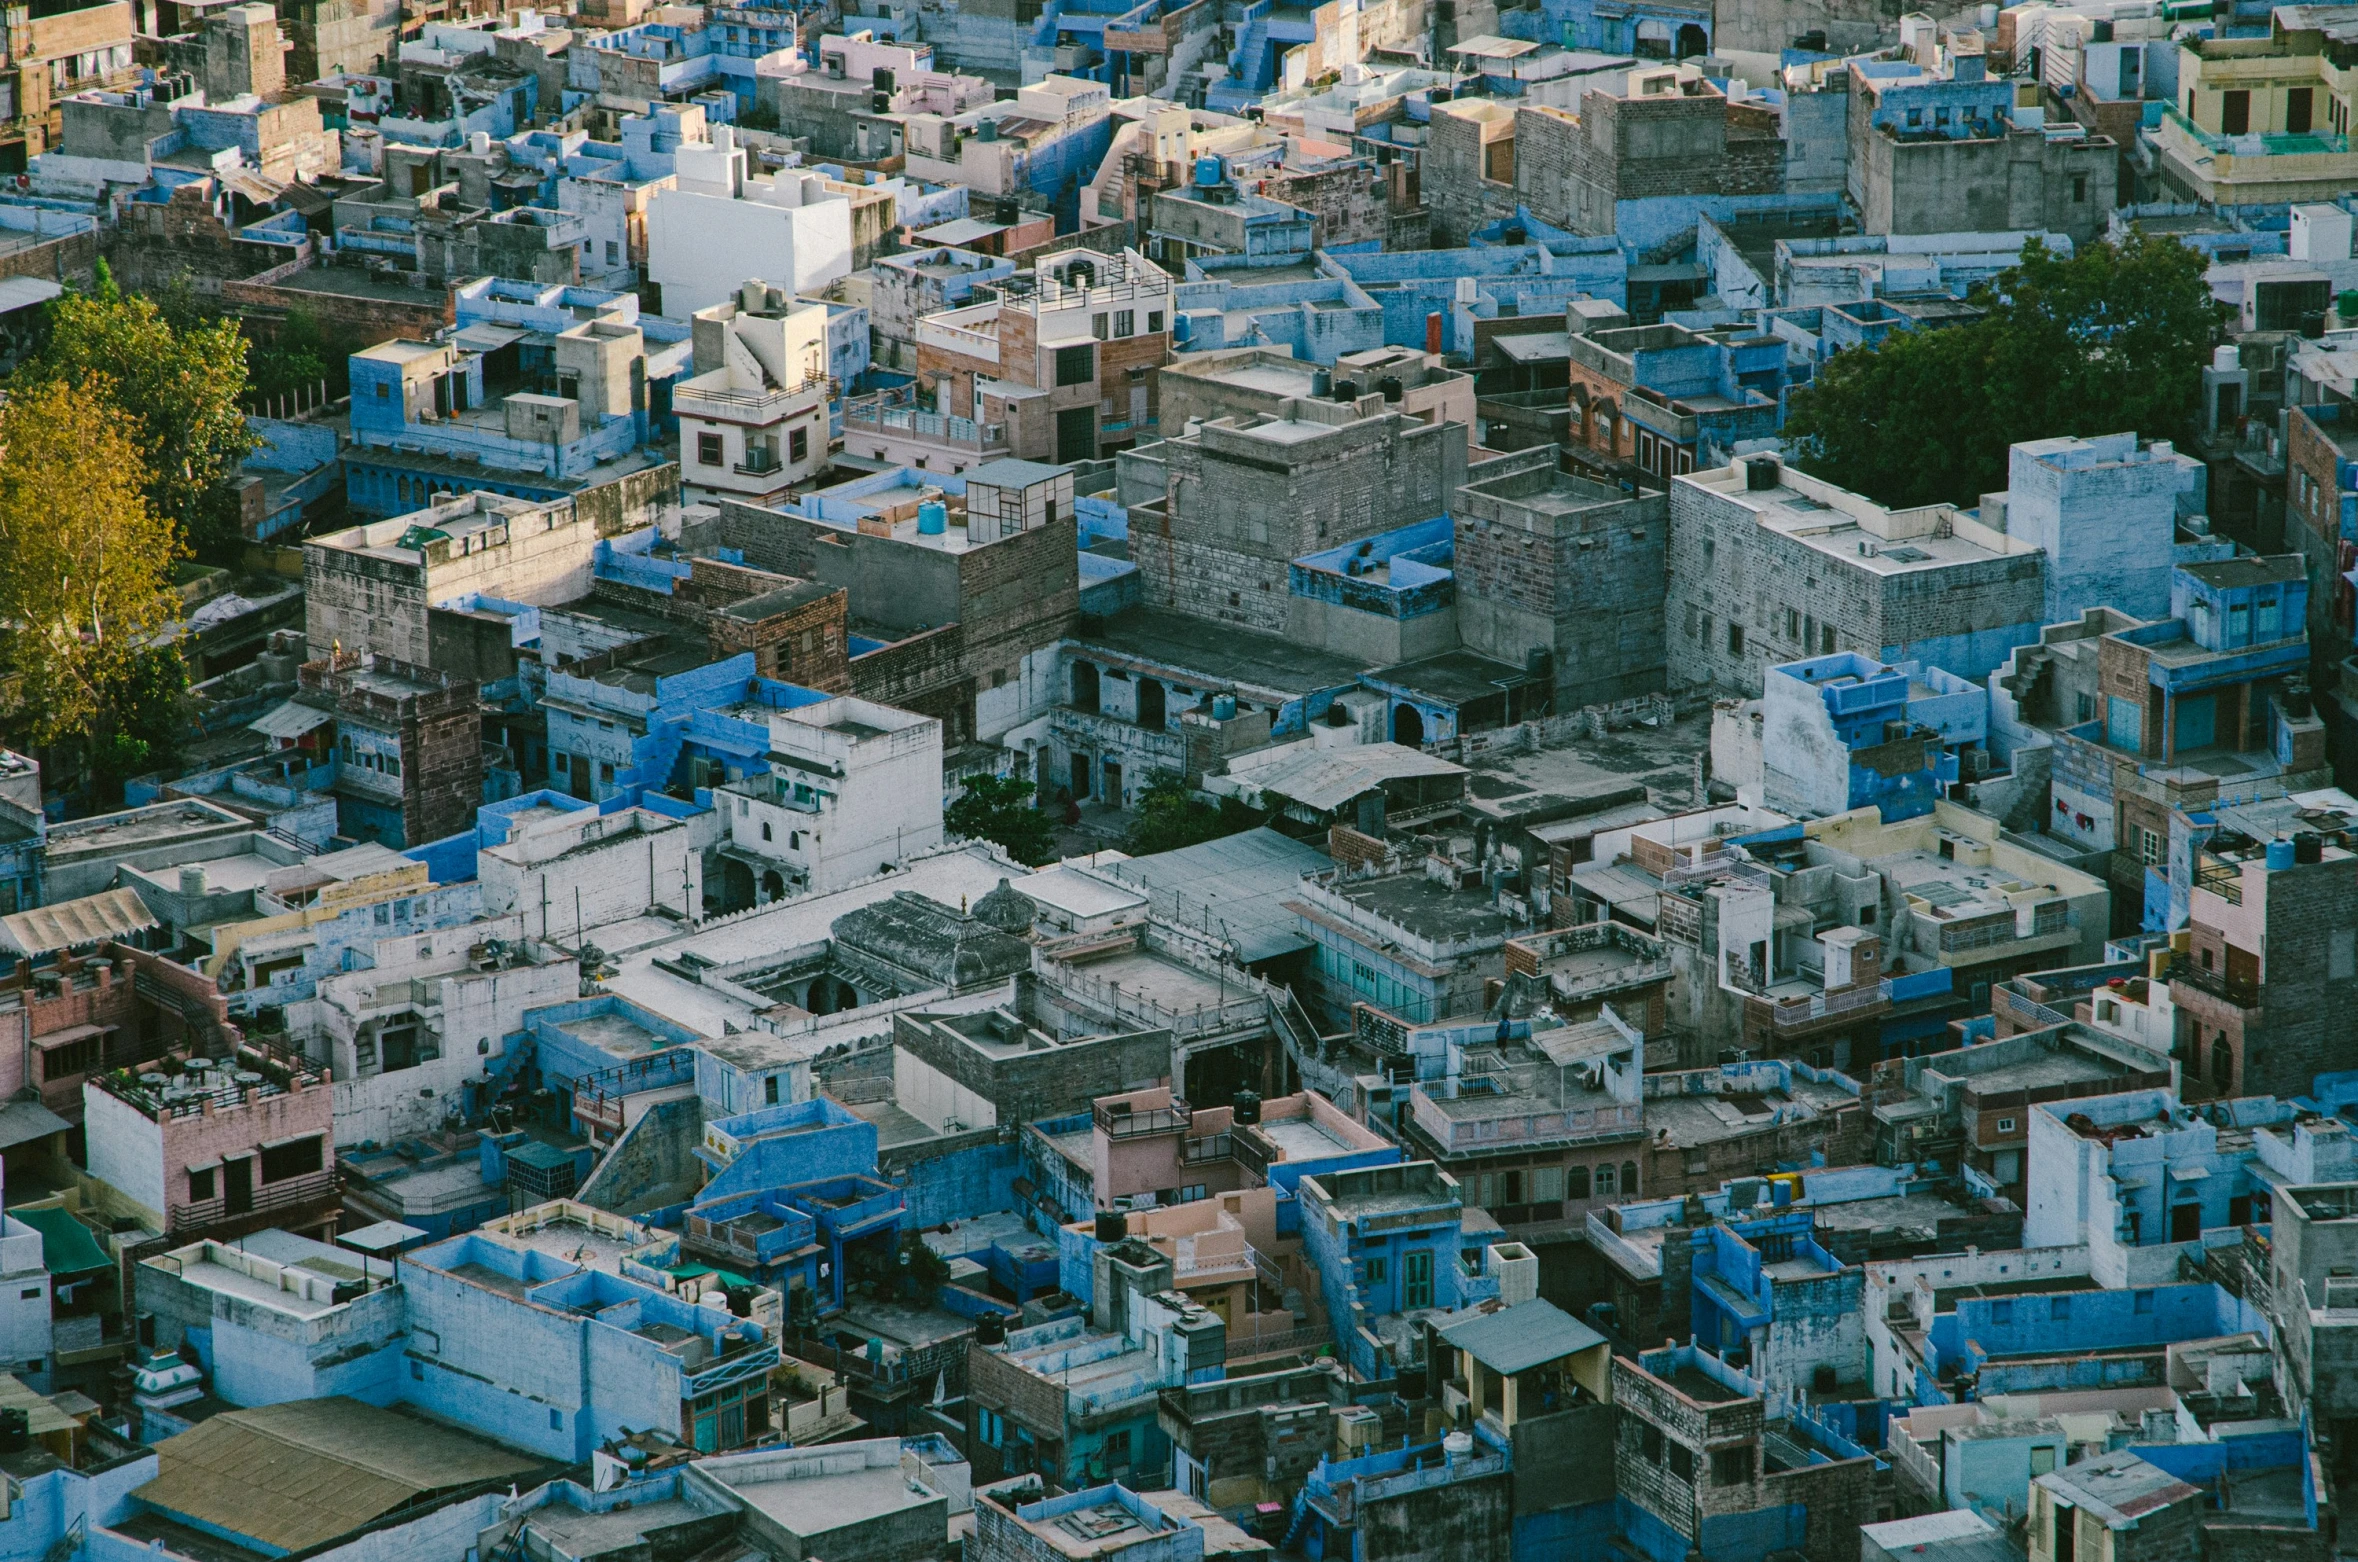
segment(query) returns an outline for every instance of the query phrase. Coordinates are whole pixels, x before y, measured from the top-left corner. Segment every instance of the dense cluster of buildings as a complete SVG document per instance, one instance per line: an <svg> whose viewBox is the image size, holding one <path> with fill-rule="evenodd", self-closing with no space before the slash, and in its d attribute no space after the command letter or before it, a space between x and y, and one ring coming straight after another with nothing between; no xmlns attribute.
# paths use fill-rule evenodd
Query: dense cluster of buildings
<svg viewBox="0 0 2358 1562"><path fill-rule="evenodd" d="M0 98L0 356L96 264L335 359L318 385L258 389L240 499L246 565L187 572L175 637L192 672L178 762L101 808L70 753L0 758L0 1562L1179 1561L1248 1556L1390 1562L2332 1562L2358 1462L2358 411L2358 168L2349 147L2358 7L2045 0L1936 17L1853 0L1354 0L1314 8L1144 0L578 0L58 1L11 12ZM2137 230L2198 251L2224 322L2184 437L2094 430L2013 445L2002 491L1894 510L1787 443L1786 408L1833 355L1967 323L2032 240L2066 252ZM1034 802L1022 835L958 807L977 788Z"/></svg>

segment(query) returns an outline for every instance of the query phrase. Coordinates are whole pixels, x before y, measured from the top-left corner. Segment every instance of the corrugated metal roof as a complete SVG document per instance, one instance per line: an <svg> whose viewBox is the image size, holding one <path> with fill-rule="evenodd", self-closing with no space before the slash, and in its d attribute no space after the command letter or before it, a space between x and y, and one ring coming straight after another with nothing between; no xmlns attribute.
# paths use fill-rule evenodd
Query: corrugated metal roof
<svg viewBox="0 0 2358 1562"><path fill-rule="evenodd" d="M1316 749L1260 767L1240 771L1232 764L1231 774L1239 783L1266 793L1272 793L1319 812L1331 811L1389 780L1466 774L1464 767L1399 744L1386 742L1329 749Z"/></svg>
<svg viewBox="0 0 2358 1562"><path fill-rule="evenodd" d="M1474 1357L1486 1369L1504 1374L1518 1373L1607 1343L1598 1332L1543 1299L1534 1299L1451 1324L1439 1330L1443 1340Z"/></svg>
<svg viewBox="0 0 2358 1562"><path fill-rule="evenodd" d="M70 1123L37 1101L15 1101L0 1106L0 1149L10 1149L71 1128ZM95 1034L100 1033L96 1027L81 1027Z"/></svg>
<svg viewBox="0 0 2358 1562"><path fill-rule="evenodd" d="M473 1436L338 1396L225 1412L157 1445L159 1475L132 1495L151 1508L283 1551L298 1551L342 1535L426 1494L535 1470L535 1461Z"/></svg>
<svg viewBox="0 0 2358 1562"><path fill-rule="evenodd" d="M14 950L30 957L125 937L160 924L132 889L120 888L0 918L0 934Z"/></svg>
<svg viewBox="0 0 2358 1562"><path fill-rule="evenodd" d="M272 738L294 739L332 721L334 717L332 712L290 701L282 703L247 725L247 730Z"/></svg>

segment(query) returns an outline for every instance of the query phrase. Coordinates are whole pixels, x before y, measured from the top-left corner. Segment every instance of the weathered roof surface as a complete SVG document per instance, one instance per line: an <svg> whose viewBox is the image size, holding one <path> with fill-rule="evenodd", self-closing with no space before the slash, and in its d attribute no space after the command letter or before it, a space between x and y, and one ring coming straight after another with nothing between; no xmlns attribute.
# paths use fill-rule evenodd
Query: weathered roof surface
<svg viewBox="0 0 2358 1562"><path fill-rule="evenodd" d="M889 962L901 969L956 987L992 982L1030 967L1031 951L1027 941L976 917L953 910L913 891L903 891L837 918L830 931L836 943Z"/></svg>
<svg viewBox="0 0 2358 1562"><path fill-rule="evenodd" d="M269 738L294 739L335 720L334 711L287 700L246 725L248 730Z"/></svg>
<svg viewBox="0 0 2358 1562"><path fill-rule="evenodd" d="M1388 781L1466 775L1465 767L1399 744L1386 742L1329 749L1300 745L1303 751L1254 769L1232 772L1241 783L1267 794L1273 793L1317 812L1331 811Z"/></svg>
<svg viewBox="0 0 2358 1562"><path fill-rule="evenodd" d="M136 1500L162 1512L282 1551L299 1551L344 1534L426 1494L534 1471L537 1462L478 1437L339 1396L223 1412L158 1445L159 1476L134 1492Z"/></svg>
<svg viewBox="0 0 2358 1562"><path fill-rule="evenodd" d="M1470 1355L1485 1368L1503 1374L1518 1373L1607 1343L1601 1334L1543 1299L1537 1298L1491 1312L1483 1313L1446 1326L1438 1332L1450 1345Z"/></svg>
<svg viewBox="0 0 2358 1562"><path fill-rule="evenodd" d="M971 914L975 919L1006 932L1021 934L1031 929L1038 915L1037 906L1027 895L1013 888L1009 880L1002 878L995 889L973 903Z"/></svg>
<svg viewBox="0 0 2358 1562"><path fill-rule="evenodd" d="M9 947L29 957L125 937L160 924L132 889L120 888L0 918L0 933Z"/></svg>
<svg viewBox="0 0 2358 1562"><path fill-rule="evenodd" d="M1251 963L1309 947L1296 917L1282 902L1298 892L1302 877L1331 869L1332 860L1316 847L1263 827L1183 848L1112 863L1102 871L1148 892L1150 903L1190 925L1202 927L1210 917L1241 960ZM1172 904L1173 893L1185 898Z"/></svg>
<svg viewBox="0 0 2358 1562"><path fill-rule="evenodd" d="M2125 1448L2037 1478L2068 1504L2091 1514L2112 1529L2132 1528L2142 1516L2202 1495L2202 1491L2139 1457Z"/></svg>
<svg viewBox="0 0 2358 1562"><path fill-rule="evenodd" d="M9 1149L70 1129L71 1124L36 1101L15 1101L0 1106L0 1150Z"/></svg>

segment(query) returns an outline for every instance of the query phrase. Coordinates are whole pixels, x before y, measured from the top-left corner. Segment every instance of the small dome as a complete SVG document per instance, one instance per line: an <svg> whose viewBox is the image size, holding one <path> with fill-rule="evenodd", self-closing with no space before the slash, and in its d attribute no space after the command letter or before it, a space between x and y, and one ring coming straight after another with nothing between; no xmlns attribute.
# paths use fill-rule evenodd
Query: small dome
<svg viewBox="0 0 2358 1562"><path fill-rule="evenodd" d="M970 914L975 918L995 927L1012 932L1028 932L1032 927L1037 914L1035 903L1028 897L1012 888L1008 880L1002 876L996 889L982 897L972 905Z"/></svg>

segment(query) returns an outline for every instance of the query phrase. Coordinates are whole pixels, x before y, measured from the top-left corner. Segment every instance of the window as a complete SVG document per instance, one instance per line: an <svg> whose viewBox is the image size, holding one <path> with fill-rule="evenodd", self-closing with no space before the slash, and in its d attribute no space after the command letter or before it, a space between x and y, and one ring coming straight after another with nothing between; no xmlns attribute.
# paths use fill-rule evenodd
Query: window
<svg viewBox="0 0 2358 1562"><path fill-rule="evenodd" d="M2133 1293L2133 1313L2140 1315L2149 1315L2154 1311L2155 1296L2153 1290L2141 1290Z"/></svg>
<svg viewBox="0 0 2358 1562"><path fill-rule="evenodd" d="M1564 1198L1565 1172L1561 1166L1535 1168L1530 1175L1530 1196L1532 1202L1540 1204L1558 1204Z"/></svg>
<svg viewBox="0 0 2358 1562"><path fill-rule="evenodd" d="M1643 1425L1640 1434L1640 1450L1647 1461L1658 1465L1663 1461L1664 1439L1660 1429L1651 1425Z"/></svg>
<svg viewBox="0 0 2358 1562"><path fill-rule="evenodd" d="M2009 1325L2012 1320L2013 1302L2009 1299L1998 1299L1991 1303L1990 1320L1995 1325Z"/></svg>
<svg viewBox="0 0 2358 1562"><path fill-rule="evenodd" d="M1382 1257L1371 1257L1365 1261L1366 1277L1368 1284L1379 1285L1386 1281L1388 1274L1387 1260Z"/></svg>
<svg viewBox="0 0 2358 1562"><path fill-rule="evenodd" d="M1088 384L1095 378L1094 359L1094 348L1086 344L1055 349L1054 380L1056 386L1064 387Z"/></svg>
<svg viewBox="0 0 2358 1562"><path fill-rule="evenodd" d="M1820 625L1819 640L1819 649L1821 654L1832 655L1836 649L1836 637L1834 627L1830 624Z"/></svg>
<svg viewBox="0 0 2358 1562"><path fill-rule="evenodd" d="M562 1412L556 1408L551 1408L548 1412L548 1422L550 1430L562 1430Z"/></svg>
<svg viewBox="0 0 2358 1562"><path fill-rule="evenodd" d="M773 840L773 828L771 823L764 820L761 824L761 838L765 841Z"/></svg>
<svg viewBox="0 0 2358 1562"><path fill-rule="evenodd" d="M2295 134L2306 133L2311 130L2313 122L2313 88L2302 87L2290 89L2287 95L2285 126L2286 133Z"/></svg>
<svg viewBox="0 0 2358 1562"><path fill-rule="evenodd" d="M1594 1194L1599 1197L1612 1197L1617 1193L1615 1168L1609 1163L1597 1165L1594 1171Z"/></svg>
<svg viewBox="0 0 2358 1562"><path fill-rule="evenodd" d="M2010 1134L2016 1131L2018 1119L2009 1117L1997 1119L1997 1132L2004 1134Z"/></svg>
<svg viewBox="0 0 2358 1562"><path fill-rule="evenodd" d="M1801 636L1800 613L1796 608L1786 607L1785 612L1786 629L1785 633L1788 640L1799 640Z"/></svg>
<svg viewBox="0 0 2358 1562"><path fill-rule="evenodd" d="M717 433L700 433L697 437L698 460L701 465L715 467L721 466L724 462L723 437Z"/></svg>
<svg viewBox="0 0 2358 1562"><path fill-rule="evenodd" d="M983 1442L991 1446L1000 1446L1004 1437L1004 1423L998 1412L977 1407L977 1434Z"/></svg>
<svg viewBox="0 0 2358 1562"><path fill-rule="evenodd" d="M2068 1321L2071 1314L2071 1299L2067 1296L2057 1296L2050 1299L2050 1321Z"/></svg>
<svg viewBox="0 0 2358 1562"><path fill-rule="evenodd" d="M1154 334L1162 332L1164 328L1164 318L1162 310L1148 311L1146 329L1149 334Z"/></svg>
<svg viewBox="0 0 2358 1562"><path fill-rule="evenodd" d="M1434 1301L1433 1256L1430 1251L1421 1250L1408 1253L1404 1257L1403 1288L1403 1308L1410 1309L1431 1307Z"/></svg>
<svg viewBox="0 0 2358 1562"><path fill-rule="evenodd" d="M2224 93L2222 98L2221 129L2225 135L2241 135L2250 131L2250 92L2246 90L2232 90Z"/></svg>
<svg viewBox="0 0 2358 1562"><path fill-rule="evenodd" d="M1108 1435L1103 1445L1103 1454L1108 1465L1114 1467L1127 1466L1131 1460L1131 1431L1125 1428Z"/></svg>
<svg viewBox="0 0 2358 1562"><path fill-rule="evenodd" d="M1101 342L1109 338L1109 317L1105 314L1100 313L1092 316L1092 335Z"/></svg>
<svg viewBox="0 0 2358 1562"><path fill-rule="evenodd" d="M615 241L609 240L605 242L605 261L608 266L612 266L618 263L619 255L619 247Z"/></svg>
<svg viewBox="0 0 2358 1562"><path fill-rule="evenodd" d="M380 380L375 384L375 394L377 399L390 399L390 383Z"/></svg>
<svg viewBox="0 0 2358 1562"><path fill-rule="evenodd" d="M1731 622L1727 627L1727 643L1728 653L1732 656L1740 656L1744 654L1745 644L1745 633L1742 625Z"/></svg>
<svg viewBox="0 0 2358 1562"><path fill-rule="evenodd" d="M192 1169L189 1173L189 1198L192 1203L199 1203L211 1200L216 1196L216 1168Z"/></svg>
<svg viewBox="0 0 2358 1562"><path fill-rule="evenodd" d="M1667 1465L1670 1472L1675 1478L1692 1483L1694 1475L1694 1453L1682 1444L1672 1443L1667 1448Z"/></svg>
<svg viewBox="0 0 2358 1562"><path fill-rule="evenodd" d="M1711 1455L1711 1481L1716 1486L1747 1484L1753 1477L1753 1455L1750 1447L1715 1449Z"/></svg>
<svg viewBox="0 0 2358 1562"><path fill-rule="evenodd" d="M2075 203L2084 203L2087 198L2087 179L2085 175L2073 175L2072 180L2072 197Z"/></svg>
<svg viewBox="0 0 2358 1562"><path fill-rule="evenodd" d="M778 1104L780 1100L780 1083L777 1075L766 1076L764 1083L764 1094L765 1104Z"/></svg>
<svg viewBox="0 0 2358 1562"><path fill-rule="evenodd" d="M614 767L611 762L600 762L599 769L599 777L602 782L612 783L615 778Z"/></svg>
<svg viewBox="0 0 2358 1562"><path fill-rule="evenodd" d="M39 1300L43 1294L42 1288L37 1286L20 1290L20 1300Z"/></svg>
<svg viewBox="0 0 2358 1562"><path fill-rule="evenodd" d="M71 1076L93 1072L100 1064L100 1037L91 1036L50 1048L40 1053L43 1082L55 1081Z"/></svg>
<svg viewBox="0 0 2358 1562"><path fill-rule="evenodd" d="M1584 1200L1590 1196L1590 1171L1584 1165L1565 1168L1566 1188L1566 1198L1573 1200Z"/></svg>
<svg viewBox="0 0 2358 1562"><path fill-rule="evenodd" d="M802 427L789 431L788 442L789 461L800 462L806 458L808 450L808 431Z"/></svg>
<svg viewBox="0 0 2358 1562"><path fill-rule="evenodd" d="M1135 334L1135 312L1128 310L1121 310L1114 313L1113 335L1117 338L1126 338Z"/></svg>
<svg viewBox="0 0 2358 1562"><path fill-rule="evenodd" d="M316 1134L281 1145L263 1147L260 1153L261 1179L265 1184L320 1172L323 1168L323 1139Z"/></svg>

